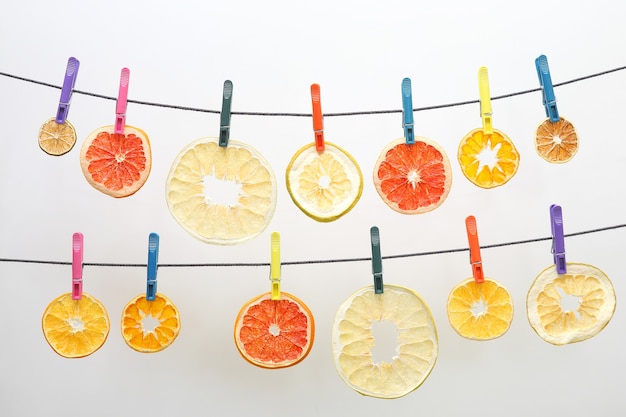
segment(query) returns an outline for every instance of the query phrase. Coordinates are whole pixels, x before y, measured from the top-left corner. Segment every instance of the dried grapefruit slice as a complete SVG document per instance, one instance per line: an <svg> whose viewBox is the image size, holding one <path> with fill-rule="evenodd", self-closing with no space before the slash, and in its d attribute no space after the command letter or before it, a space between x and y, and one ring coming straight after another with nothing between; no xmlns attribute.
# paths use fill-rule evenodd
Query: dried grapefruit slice
<svg viewBox="0 0 626 417"><path fill-rule="evenodd" d="M566 263L567 274L558 274L554 265L547 268L538 275L527 294L527 314L531 326L540 337L551 344L560 345L583 341L594 336L602 330L612 318L617 303L613 286L609 278L599 269L590 265L579 263Z"/></svg>
<svg viewBox="0 0 626 417"><path fill-rule="evenodd" d="M78 358L87 356L98 350L106 341L109 331L109 318L104 306L94 297L83 292L80 300L72 300L72 293L63 294L52 301L44 311L42 319L42 329L47 342L56 353L67 358Z"/></svg>
<svg viewBox="0 0 626 417"><path fill-rule="evenodd" d="M144 295L137 296L128 303L123 310L121 324L122 336L129 347L139 352L146 353L158 352L168 347L178 336L180 329L179 311L169 298L162 294L157 293L153 301L148 301Z"/></svg>
<svg viewBox="0 0 626 417"><path fill-rule="evenodd" d="M113 126L101 127L90 134L82 145L80 156L81 168L86 179L93 187L107 195L118 198L130 196L139 190L147 180L151 169L151 151L149 139L145 132L132 126L126 125L123 134L115 134Z"/></svg>
<svg viewBox="0 0 626 417"><path fill-rule="evenodd" d="M351 155L336 145L326 142L324 152L318 152L314 143L309 144L298 150L289 163L286 170L286 186L290 196L295 204L308 216L320 222L328 222L336 220L351 210L362 196L363 182L361 171L357 163Z"/></svg>
<svg viewBox="0 0 626 417"><path fill-rule="evenodd" d="M469 278L455 286L449 296L447 306L448 319L453 329L462 337L474 340L488 340L500 337L509 329L513 318L513 302L510 293L500 284L494 280L487 278L481 283L476 283L474 278Z"/></svg>
<svg viewBox="0 0 626 417"><path fill-rule="evenodd" d="M397 139L385 147L381 153L375 165L373 177L375 187L383 201L395 211L405 214L420 214L433 210L438 207L444 202L450 191L452 178L452 172L449 160L444 150L436 143L426 138L420 137L415 137L415 144L407 145L404 138Z"/></svg>
<svg viewBox="0 0 626 417"><path fill-rule="evenodd" d="M468 133L462 140L458 148L458 158L461 169L466 178L476 185L482 188L493 188L505 184L516 174L519 164L520 156L513 143L503 132L495 129L491 135L485 135L482 129L475 129Z"/></svg>
<svg viewBox="0 0 626 417"><path fill-rule="evenodd" d="M577 152L579 143L576 131L572 123L562 117L558 122L553 122L547 119L539 125L536 131L535 142L537 153L545 160L552 163L564 163L569 161Z"/></svg>
<svg viewBox="0 0 626 417"><path fill-rule="evenodd" d="M246 144L230 140L227 147L219 147L217 138L202 138L191 143L181 151L172 164L166 184L166 198L170 212L181 227L194 237L206 243L229 245L242 243L262 233L271 220L275 209L277 190L275 177L268 163L258 151Z"/></svg>
<svg viewBox="0 0 626 417"><path fill-rule="evenodd" d="M58 156L68 153L74 146L76 142L76 132L74 126L67 120L61 124L56 122L56 118L51 118L41 126L38 138L40 148L49 155Z"/></svg>
<svg viewBox="0 0 626 417"><path fill-rule="evenodd" d="M301 300L290 294L281 291L281 300L271 300L271 293L265 293L248 301L240 310L234 326L234 336L236 347L244 359L257 366L270 369L287 367L297 364L307 356L313 346L315 329L313 316L310 310Z"/></svg>
<svg viewBox="0 0 626 417"><path fill-rule="evenodd" d="M340 378L354 390L364 395L388 399L401 397L418 388L425 380L433 369L438 353L438 339L434 320L428 306L416 292L408 288L394 285L384 285L384 294L375 294L373 286L365 287L357 291L341 304L336 314L332 329L332 347L334 363ZM389 363L385 361L373 363L372 349L376 342L372 330L373 322L388 321L395 325L397 336L397 353Z"/></svg>

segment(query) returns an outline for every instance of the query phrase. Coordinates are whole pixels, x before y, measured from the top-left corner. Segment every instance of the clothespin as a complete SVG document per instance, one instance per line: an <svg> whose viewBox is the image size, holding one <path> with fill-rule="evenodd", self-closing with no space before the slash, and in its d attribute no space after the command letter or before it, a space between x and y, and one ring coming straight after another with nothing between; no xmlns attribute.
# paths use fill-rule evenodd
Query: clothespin
<svg viewBox="0 0 626 417"><path fill-rule="evenodd" d="M325 148L324 140L323 121L323 116L321 106L320 86L317 84L312 84L310 90L311 88L312 109L313 123L313 127L315 139L316 149L319 152L323 152Z"/></svg>
<svg viewBox="0 0 626 417"><path fill-rule="evenodd" d="M558 122L560 118L556 104L556 100L547 59L545 55L541 55L535 60L535 64L542 92L543 100L543 104L545 108L546 114L549 118L551 122Z"/></svg>
<svg viewBox="0 0 626 417"><path fill-rule="evenodd" d="M468 216L465 221L470 253L470 262L474 279L476 283L484 283L484 274L482 266L482 261L477 231L476 220L474 216Z"/></svg>
<svg viewBox="0 0 626 417"><path fill-rule="evenodd" d="M123 68L121 71L119 87L118 96L116 104L116 118L114 128L114 133L119 134L123 134L126 120L127 100L129 84L130 70L127 68Z"/></svg>
<svg viewBox="0 0 626 417"><path fill-rule="evenodd" d="M159 243L159 235L155 233L150 233L149 237L148 248L147 278L146 300L151 301L155 300L157 289L157 273L158 265Z"/></svg>
<svg viewBox="0 0 626 417"><path fill-rule="evenodd" d="M480 100L480 112L482 120L482 130L485 135L489 135L493 134L492 117L492 112L490 90L488 76L488 71L486 67L481 67L478 73L478 77Z"/></svg>
<svg viewBox="0 0 626 417"><path fill-rule="evenodd" d="M72 300L80 300L82 297L83 279L82 275L83 265L83 252L84 238L82 233L73 233L72 250Z"/></svg>
<svg viewBox="0 0 626 417"><path fill-rule="evenodd" d="M550 214L552 238L552 250L551 250L558 274L566 274L566 263L564 241L564 236L563 219L561 206L554 204L550 205Z"/></svg>
<svg viewBox="0 0 626 417"><path fill-rule="evenodd" d="M232 103L232 99L233 85L231 80L225 80L223 87L223 94L222 107L220 119L220 124L219 147L227 147L230 133L231 107Z"/></svg>
<svg viewBox="0 0 626 417"><path fill-rule="evenodd" d="M406 144L415 144L414 128L413 109L412 97L411 80L408 78L404 78L402 82L402 87L403 121L404 135L406 140Z"/></svg>
<svg viewBox="0 0 626 417"><path fill-rule="evenodd" d="M271 300L281 300L280 293L281 267L280 254L280 234L277 232L273 232L271 235L271 258L270 269L271 291Z"/></svg>
<svg viewBox="0 0 626 417"><path fill-rule="evenodd" d="M79 62L75 57L70 57L68 60L60 98L56 118L56 123L61 124L65 124L69 110L72 95L76 80L79 67Z"/></svg>
<svg viewBox="0 0 626 417"><path fill-rule="evenodd" d="M380 244L380 238L379 231L378 227L374 226L370 228L370 235L372 254L372 271L374 283L374 288L375 294L383 294L384 290L383 284L382 265L382 260Z"/></svg>

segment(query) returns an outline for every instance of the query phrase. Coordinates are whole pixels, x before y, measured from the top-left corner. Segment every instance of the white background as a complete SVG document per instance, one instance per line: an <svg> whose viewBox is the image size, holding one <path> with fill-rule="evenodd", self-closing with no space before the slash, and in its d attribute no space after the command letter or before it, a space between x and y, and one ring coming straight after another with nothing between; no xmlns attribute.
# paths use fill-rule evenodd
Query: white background
<svg viewBox="0 0 626 417"><path fill-rule="evenodd" d="M86 266L84 289L102 301L111 316L111 332L105 345L90 357L74 360L62 359L49 348L41 331L41 314L52 299L70 290L70 266L0 261L0 416L64 415L121 416L144 413L159 416L241 415L314 416L402 414L445 415L616 415L626 407L622 386L626 363L622 333L626 318L621 302L624 284L623 228L566 239L567 261L590 263L605 271L614 283L618 299L616 314L603 332L585 342L557 348L540 339L526 321L525 296L536 275L551 263L550 241L483 250L484 272L507 286L515 302L515 317L508 334L491 342L462 340L449 326L444 305L452 286L471 275L467 252L385 260L384 282L409 286L420 293L432 309L439 333L439 358L429 379L416 391L396 401L363 397L346 386L335 373L330 351L331 324L337 308L352 292L372 282L369 261L282 266L282 289L301 298L316 315L316 339L310 355L295 367L272 371L256 368L239 357L231 333L238 310L249 298L269 290L268 267L159 268L159 291L173 299L180 311L183 329L174 344L159 354L140 354L125 346L119 331L120 311L129 300L145 290L145 268ZM348 149L359 163L365 179L363 196L353 211L334 223L320 224L308 218L292 203L284 187L284 170L295 151L314 139L310 117L232 116L231 139L246 142L260 151L273 167L279 186L277 210L268 230L252 241L228 248L200 243L181 229L169 214L164 197L165 180L174 157L190 141L219 133L219 115L129 104L127 123L145 129L152 143L153 168L146 185L133 197L117 200L95 191L84 179L78 163L79 145L93 129L114 123L115 102L74 93L69 119L78 131L79 143L68 155L52 158L38 148L39 125L55 115L60 90L0 76L0 258L70 262L72 233L79 231L85 235L85 263L146 263L148 233L161 234L160 263L269 262L270 232L281 232L283 261L370 257L369 227L379 225L383 256L467 247L464 218L474 214L482 246L550 236L549 204L563 206L566 234L623 223L625 218L624 182L626 141L623 133L625 71L555 88L561 114L576 125L581 142L578 154L566 165L550 165L534 151L534 129L545 117L539 92L493 101L494 126L513 139L522 157L518 173L506 186L490 190L479 189L464 178L455 157L460 138L481 124L478 104L415 112L416 133L441 143L452 161L453 185L447 200L438 210L414 217L395 213L378 198L370 176L381 148L402 135L400 113L325 118L326 139ZM478 99L477 70L487 65L493 96L539 87L533 59L546 53L555 83L626 65L624 7L615 1L381 1L240 1L218 2L111 1L101 2L21 0L4 5L0 18L0 71L60 86L69 55L81 60L76 89L115 97L121 68L131 68L129 99L220 110L223 80L234 82L233 111L311 113L309 85L320 83L324 113L401 109L400 80L411 77L415 108Z"/></svg>

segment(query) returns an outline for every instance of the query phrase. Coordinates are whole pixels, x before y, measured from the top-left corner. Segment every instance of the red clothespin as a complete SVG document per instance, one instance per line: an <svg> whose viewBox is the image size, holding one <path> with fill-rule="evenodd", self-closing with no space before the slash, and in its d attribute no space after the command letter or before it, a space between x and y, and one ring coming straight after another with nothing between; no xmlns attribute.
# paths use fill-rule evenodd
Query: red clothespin
<svg viewBox="0 0 626 417"><path fill-rule="evenodd" d="M84 238L82 233L73 233L72 256L72 300L80 300L82 296L83 281L82 277L83 261L83 248Z"/></svg>
<svg viewBox="0 0 626 417"><path fill-rule="evenodd" d="M476 283L484 283L484 274L482 266L482 261L477 231L476 220L474 216L468 216L465 221L470 253L470 262L474 279Z"/></svg>
<svg viewBox="0 0 626 417"><path fill-rule="evenodd" d="M114 128L114 133L119 134L123 134L126 120L127 100L129 84L130 70L127 68L123 68L121 72L118 96L116 106L116 118Z"/></svg>
<svg viewBox="0 0 626 417"><path fill-rule="evenodd" d="M323 152L325 148L324 139L323 122L323 118L321 106L320 86L317 84L311 84L311 91L313 123L313 128L315 136L316 150L319 152Z"/></svg>

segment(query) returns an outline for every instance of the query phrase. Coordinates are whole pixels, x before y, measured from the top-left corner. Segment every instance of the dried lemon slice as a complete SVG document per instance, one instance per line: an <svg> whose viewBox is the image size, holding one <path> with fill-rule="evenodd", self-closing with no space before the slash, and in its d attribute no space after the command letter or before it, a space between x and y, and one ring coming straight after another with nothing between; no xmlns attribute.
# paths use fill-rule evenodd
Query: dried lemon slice
<svg viewBox="0 0 626 417"><path fill-rule="evenodd" d="M122 313L121 328L123 338L127 345L138 352L149 353L161 351L173 343L180 331L180 320L178 310L171 300L163 294L157 293L153 301L146 300L145 294L137 296L126 305Z"/></svg>
<svg viewBox="0 0 626 417"><path fill-rule="evenodd" d="M56 118L52 118L48 120L41 126L38 138L40 148L49 155L58 156L68 153L74 146L77 140L75 128L68 120L61 124L56 122Z"/></svg>
<svg viewBox="0 0 626 417"><path fill-rule="evenodd" d="M576 131L572 123L562 117L558 122L552 122L549 118L539 125L536 131L535 140L536 150L539 155L545 160L552 163L564 163L569 161L577 152L579 143Z"/></svg>

